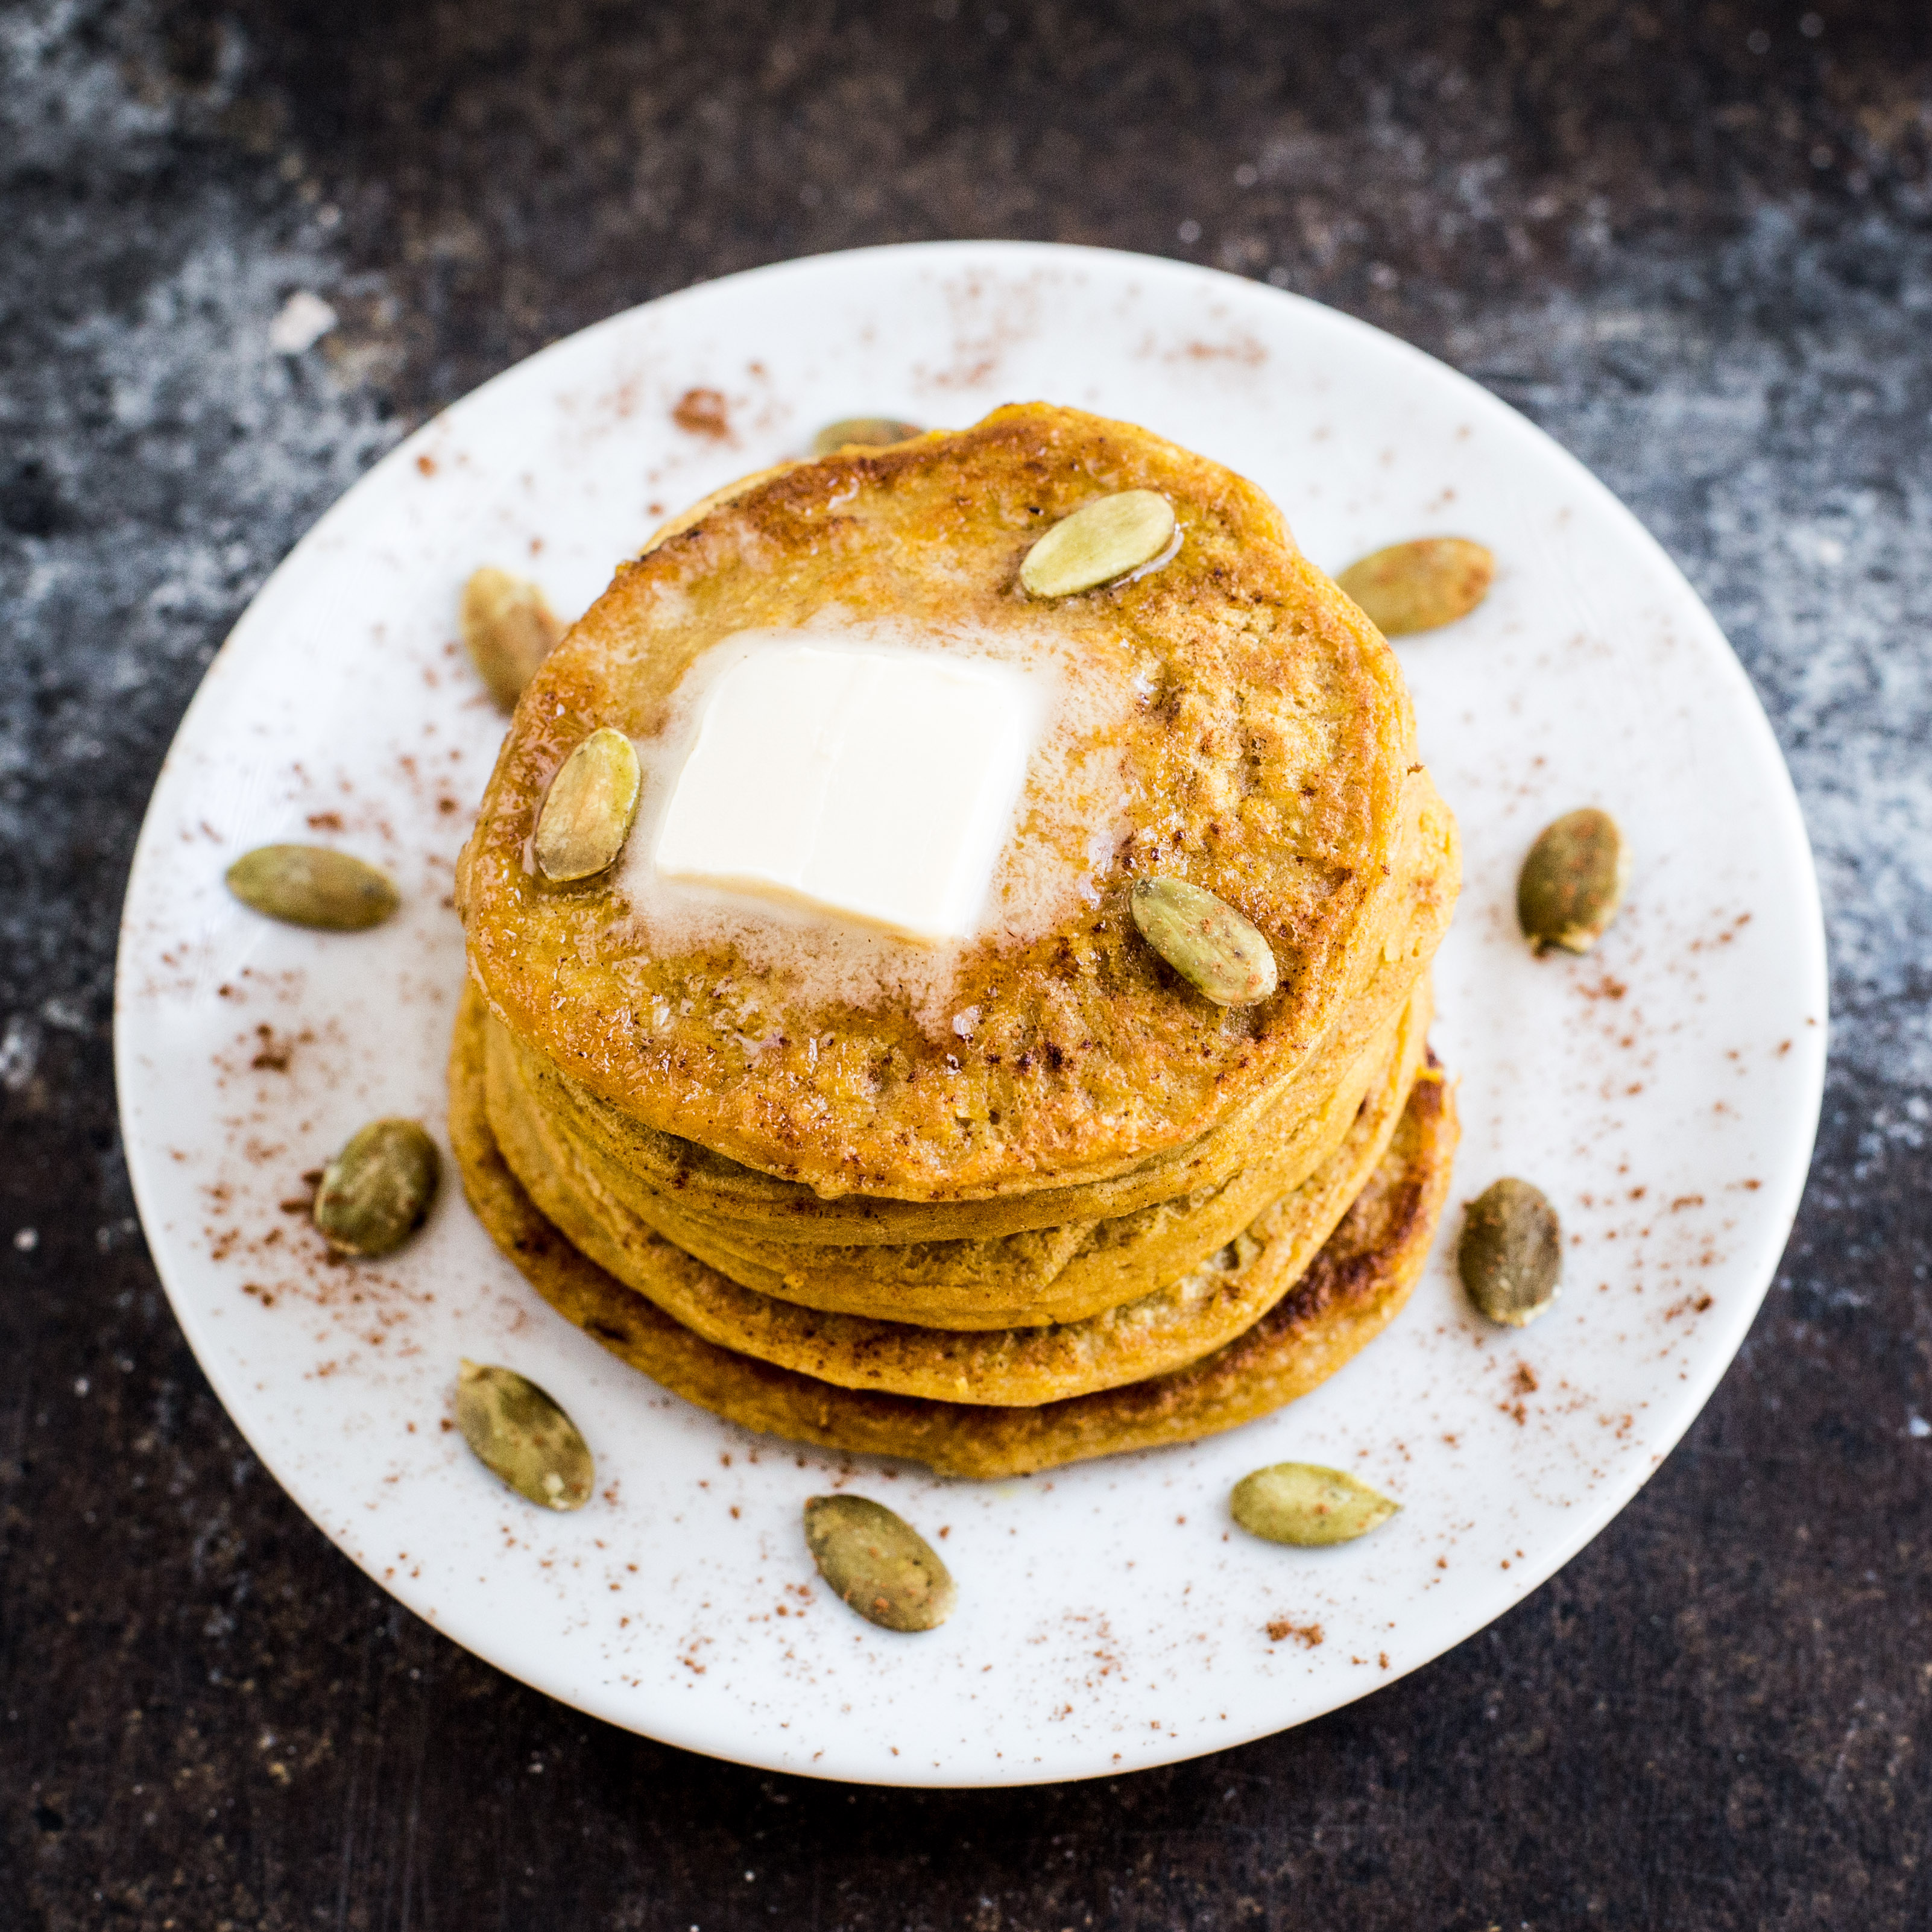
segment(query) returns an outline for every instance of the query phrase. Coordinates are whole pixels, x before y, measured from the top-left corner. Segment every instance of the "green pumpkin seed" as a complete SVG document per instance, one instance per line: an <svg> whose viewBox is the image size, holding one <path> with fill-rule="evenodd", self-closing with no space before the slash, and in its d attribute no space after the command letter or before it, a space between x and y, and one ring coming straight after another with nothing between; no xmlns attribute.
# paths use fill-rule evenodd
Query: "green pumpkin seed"
<svg viewBox="0 0 1932 1932"><path fill-rule="evenodd" d="M1320 1546L1348 1542L1371 1531L1397 1513L1401 1505L1346 1472L1322 1466L1287 1462L1254 1471L1234 1486L1229 1504L1236 1522L1251 1534L1270 1541L1302 1546Z"/></svg>
<svg viewBox="0 0 1932 1932"><path fill-rule="evenodd" d="M1609 926L1619 907L1630 877L1630 856L1618 827L1610 814L1596 808L1583 808L1557 819L1540 835L1525 860L1518 884L1517 907L1521 930L1539 956L1556 946L1580 955L1588 952Z"/></svg>
<svg viewBox="0 0 1932 1932"><path fill-rule="evenodd" d="M360 1130L326 1167L312 1207L314 1224L334 1249L363 1258L381 1256L399 1247L424 1220L437 1190L440 1162L436 1144L422 1127L414 1120L392 1118L376 1120Z"/></svg>
<svg viewBox="0 0 1932 1932"><path fill-rule="evenodd" d="M460 626L466 648L496 704L505 710L513 709L520 693L563 633L564 627L552 612L539 586L490 566L474 572L464 587L460 605Z"/></svg>
<svg viewBox="0 0 1932 1932"><path fill-rule="evenodd" d="M1559 1292L1562 1270L1562 1237L1559 1219L1540 1190L1519 1178L1499 1179L1468 1206L1458 1251L1459 1273L1472 1302L1488 1319L1521 1328L1547 1310Z"/></svg>
<svg viewBox="0 0 1932 1932"><path fill-rule="evenodd" d="M861 1617L886 1628L904 1633L935 1628L950 1614L956 1601L956 1587L946 1566L922 1537L895 1513L867 1498L844 1495L813 1497L804 1506L804 1528L808 1546L821 1575L837 1595Z"/></svg>
<svg viewBox="0 0 1932 1932"><path fill-rule="evenodd" d="M1264 934L1238 911L1214 895L1182 879L1156 878L1137 879L1130 893L1130 908L1136 927L1156 952L1208 999L1224 1007L1249 1004L1270 995L1278 986L1277 962Z"/></svg>
<svg viewBox="0 0 1932 1932"><path fill-rule="evenodd" d="M480 1461L505 1484L536 1504L560 1511L574 1511L590 1500L594 1483L594 1461L581 1434L566 1413L544 1389L507 1366L480 1365L466 1359L460 1361L455 1398L456 1420L466 1442Z"/></svg>
<svg viewBox="0 0 1932 1932"><path fill-rule="evenodd" d="M1494 556L1485 546L1463 538L1418 539L1384 548L1350 565L1335 580L1385 635L1391 637L1435 629L1460 619L1478 607L1488 592L1494 573Z"/></svg>
<svg viewBox="0 0 1932 1932"><path fill-rule="evenodd" d="M640 770L634 747L626 736L607 726L594 731L572 751L550 785L539 817L533 844L537 864L546 878L564 884L593 876L608 868L621 852L636 812L640 788Z"/></svg>
<svg viewBox="0 0 1932 1932"><path fill-rule="evenodd" d="M820 429L813 438L810 452L814 458L826 457L847 446L884 447L900 442L923 434L920 425L900 420L878 417L861 417L838 420Z"/></svg>
<svg viewBox="0 0 1932 1932"><path fill-rule="evenodd" d="M256 848L232 862L226 873L226 883L234 896L257 912L291 924L334 931L362 930L378 925L392 916L400 904L400 894L386 873L352 855L322 847L282 843Z"/></svg>
<svg viewBox="0 0 1932 1932"><path fill-rule="evenodd" d="M1021 566L1020 582L1028 595L1044 598L1064 598L1110 582L1159 557L1174 539L1177 524L1172 506L1157 492L1137 489L1091 502L1054 526L1033 545Z"/></svg>

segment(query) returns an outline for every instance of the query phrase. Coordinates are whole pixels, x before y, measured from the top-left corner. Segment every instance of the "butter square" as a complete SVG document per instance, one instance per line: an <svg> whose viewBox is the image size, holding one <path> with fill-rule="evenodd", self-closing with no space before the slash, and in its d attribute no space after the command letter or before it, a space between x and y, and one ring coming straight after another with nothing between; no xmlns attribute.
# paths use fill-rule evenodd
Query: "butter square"
<svg viewBox="0 0 1932 1932"><path fill-rule="evenodd" d="M752 896L795 908L840 915L906 938L932 943L966 937L973 931L1012 821L1042 709L1024 671L939 651L842 650L791 642L757 648L718 678L704 705L695 741L676 779L656 843L655 864L666 879Z"/></svg>

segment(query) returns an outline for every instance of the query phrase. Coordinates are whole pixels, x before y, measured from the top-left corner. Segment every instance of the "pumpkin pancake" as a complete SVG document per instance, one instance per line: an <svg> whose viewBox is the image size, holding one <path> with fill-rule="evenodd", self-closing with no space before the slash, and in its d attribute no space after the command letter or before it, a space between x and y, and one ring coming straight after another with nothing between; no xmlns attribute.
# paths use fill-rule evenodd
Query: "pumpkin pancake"
<svg viewBox="0 0 1932 1932"><path fill-rule="evenodd" d="M1316 1122L1274 1145L1258 1142L1251 1162L1223 1181L1120 1215L990 1238L886 1246L842 1246L742 1238L728 1226L686 1213L680 1198L643 1189L594 1146L569 1136L540 1102L545 1078L493 1020L488 1036L493 1109L513 1107L550 1151L549 1162L568 1172L586 1208L608 1222L640 1222L748 1288L813 1309L953 1329L994 1329L1078 1321L1169 1284L1236 1235L1264 1207L1303 1181L1336 1152L1375 1082L1385 1073L1406 1019L1399 1013L1370 1043Z"/></svg>
<svg viewBox="0 0 1932 1932"><path fill-rule="evenodd" d="M1357 608L1301 556L1266 496L1229 471L1131 425L1032 404L884 450L848 449L743 484L630 564L551 655L520 700L458 874L472 974L503 1025L622 1120L825 1198L857 1193L914 1203L977 1202L1107 1180L1178 1156L1232 1123L1249 1126L1304 1081L1399 910L1396 857L1413 759L1413 720L1394 656ZM742 910L682 924L650 898L649 838L639 836L612 873L564 889L539 881L525 859L537 812L562 760L594 728L612 726L638 742L649 787L664 766L704 653L748 632L874 631L1042 667L1066 698L1066 729L1035 757L985 932L948 950L864 934L829 972L818 934ZM1192 992L1139 938L1126 910L1135 877L1182 876L1234 904L1267 936L1281 970L1279 990L1253 1006L1221 1009ZM1047 602L1023 595L1017 567L1040 532L1098 496L1155 490L1174 508L1181 542L1171 562L1100 589ZM1202 1178L1217 1182L1240 1162L1217 1146ZM1163 1168L1153 1201L1194 1185Z"/></svg>
<svg viewBox="0 0 1932 1932"><path fill-rule="evenodd" d="M949 1474L986 1478L1014 1475L1100 1456L1195 1440L1270 1413L1324 1381L1385 1327L1419 1279L1447 1192L1456 1135L1454 1103L1433 1066L1416 1081L1393 1139L1366 1186L1300 1280L1244 1334L1185 1369L1127 1386L1034 1406L1003 1408L848 1390L723 1348L694 1334L579 1252L536 1209L502 1157L490 1129L485 1097L484 1011L471 998L459 1016L450 1067L452 1137L466 1196L498 1245L555 1308L620 1357L685 1399L751 1429L841 1451L904 1457ZM659 1244L664 1268L699 1275L704 1267L667 1242Z"/></svg>
<svg viewBox="0 0 1932 1932"><path fill-rule="evenodd" d="M538 1127L498 1077L502 1056L486 1054L486 1105L498 1148L538 1208L589 1257L708 1340L842 1386L1003 1406L1028 1406L1144 1379L1197 1360L1252 1325L1298 1278L1376 1166L1400 1118L1422 1058L1428 1016L1426 998L1414 1010L1342 1145L1313 1176L1274 1202L1213 1252L1151 1292L1077 1322L974 1331L820 1312L752 1292L713 1269L699 1277L663 1270L658 1258L662 1237L598 1193Z"/></svg>
<svg viewBox="0 0 1932 1932"><path fill-rule="evenodd" d="M1445 932L1460 884L1456 824L1424 770L1407 774L1403 837L1396 855L1391 920L1379 946L1357 962L1346 997L1319 1049L1286 1093L1222 1124L1188 1148L1105 1180L964 1202L910 1202L854 1194L830 1199L626 1118L523 1042L512 1049L529 1097L620 1202L669 1238L709 1257L740 1256L766 1278L752 1279L722 1258L716 1263L752 1287L767 1287L769 1276L803 1276L790 1298L818 1306L879 1312L811 1289L811 1279L836 1266L848 1283L856 1272L919 1283L934 1267L926 1244L945 1244L950 1280L1024 1268L1046 1272L1074 1252L1076 1226L1118 1220L1203 1190L1220 1188L1242 1168L1267 1168L1287 1187L1299 1182L1334 1150L1352 1114L1353 1101L1338 1094L1378 1031L1392 1026ZM802 1250L807 1244L836 1244L839 1259L816 1264ZM1030 1234L1010 1256L966 1252ZM868 1268L856 1250L872 1246L895 1251Z"/></svg>

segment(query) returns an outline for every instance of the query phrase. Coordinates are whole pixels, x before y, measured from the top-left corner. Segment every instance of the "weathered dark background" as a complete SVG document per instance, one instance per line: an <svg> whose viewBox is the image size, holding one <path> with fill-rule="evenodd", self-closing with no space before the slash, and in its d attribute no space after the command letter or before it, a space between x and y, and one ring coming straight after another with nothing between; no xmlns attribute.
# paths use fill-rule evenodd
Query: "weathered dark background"
<svg viewBox="0 0 1932 1932"><path fill-rule="evenodd" d="M1922 1928L1932 1922L1932 1226L1926 1148L1932 970L1932 12L1919 0L1764 6L1679 0L1242 4L714 0L706 7L476 0L418 6L44 0L0 8L0 1923L23 1928ZM1210 261L1353 310L1463 367L1549 428L1634 506L1712 603L1768 705L1803 793L1833 926L1835 1052L1816 1169L1796 1237L1748 1346L1689 1439L1611 1531L1506 1620L1415 1678L1304 1731L1162 1773L1037 1792L920 1796L812 1786L700 1761L600 1727L514 1686L412 1620L340 1558L256 1466L208 1392L167 1312L134 1222L116 1132L108 1028L116 906L148 787L202 668L257 584L310 521L408 426L555 335L692 280L788 255L896 238L1001 235L1078 240ZM278 353L268 324L298 289L326 300L340 325L304 353Z"/></svg>

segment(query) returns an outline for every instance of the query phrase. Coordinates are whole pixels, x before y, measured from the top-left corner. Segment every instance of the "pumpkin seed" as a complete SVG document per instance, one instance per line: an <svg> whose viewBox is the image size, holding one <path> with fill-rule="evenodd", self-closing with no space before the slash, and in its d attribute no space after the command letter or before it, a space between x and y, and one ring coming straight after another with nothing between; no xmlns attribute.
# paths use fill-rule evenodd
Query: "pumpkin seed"
<svg viewBox="0 0 1932 1932"><path fill-rule="evenodd" d="M1609 814L1595 808L1582 808L1557 819L1539 836L1526 859L1518 884L1517 907L1521 928L1539 956L1555 946L1580 954L1588 952L1615 916L1628 883L1631 858L1618 826Z"/></svg>
<svg viewBox="0 0 1932 1932"><path fill-rule="evenodd" d="M1277 962L1264 934L1237 910L1214 895L1184 880L1167 877L1137 879L1130 893L1130 908L1136 927L1156 952L1208 999L1224 1007L1249 1004L1270 995L1278 986Z"/></svg>
<svg viewBox="0 0 1932 1932"><path fill-rule="evenodd" d="M1548 1199L1534 1186L1518 1178L1506 1178L1495 1183L1468 1206L1458 1251L1459 1272L1471 1300L1486 1318L1500 1324L1521 1328L1547 1310L1558 1295L1562 1273L1562 1239L1559 1219Z"/></svg>
<svg viewBox="0 0 1932 1932"><path fill-rule="evenodd" d="M590 1499L594 1484L594 1461L581 1434L566 1413L543 1388L507 1366L480 1365L465 1358L460 1363L454 1412L459 1430L478 1459L504 1483L534 1504L560 1511L574 1511Z"/></svg>
<svg viewBox="0 0 1932 1932"><path fill-rule="evenodd" d="M463 590L459 622L466 648L496 703L505 710L513 709L520 693L563 633L564 627L551 610L538 586L492 566L484 566L473 572Z"/></svg>
<svg viewBox="0 0 1932 1932"><path fill-rule="evenodd" d="M813 438L810 452L814 458L826 457L846 446L886 447L922 434L921 426L901 420L877 417L861 417L838 420L823 428Z"/></svg>
<svg viewBox="0 0 1932 1932"><path fill-rule="evenodd" d="M606 726L594 731L575 748L553 780L539 817L533 844L537 864L546 878L561 884L580 880L604 872L615 861L622 848L636 812L640 786L640 770L634 746L626 735Z"/></svg>
<svg viewBox="0 0 1932 1932"><path fill-rule="evenodd" d="M935 1628L950 1614L956 1601L956 1586L944 1564L922 1537L896 1514L874 1501L854 1495L814 1496L804 1504L804 1528L807 1544L820 1573L840 1599L866 1620L892 1630L910 1633Z"/></svg>
<svg viewBox="0 0 1932 1932"><path fill-rule="evenodd" d="M1254 1471L1235 1486L1230 1499L1231 1511L1240 1527L1269 1541L1304 1546L1320 1546L1350 1541L1373 1529L1397 1513L1401 1505L1345 1472L1318 1465L1286 1462Z"/></svg>
<svg viewBox="0 0 1932 1932"><path fill-rule="evenodd" d="M1494 556L1484 545L1463 538L1420 538L1386 548L1358 560L1335 580L1384 634L1390 637L1438 628L1467 615L1484 601L1494 573Z"/></svg>
<svg viewBox="0 0 1932 1932"><path fill-rule="evenodd" d="M256 848L232 862L224 877L233 895L257 912L291 924L335 931L366 930L388 920L400 905L400 894L386 872L350 854L324 847L281 843Z"/></svg>
<svg viewBox="0 0 1932 1932"><path fill-rule="evenodd" d="M393 1118L376 1120L359 1130L325 1168L312 1209L314 1224L334 1249L360 1258L384 1256L400 1246L424 1220L437 1190L440 1162L436 1144L422 1126L413 1120Z"/></svg>
<svg viewBox="0 0 1932 1932"><path fill-rule="evenodd" d="M1157 492L1138 489L1104 497L1088 504L1054 526L1032 546L1020 568L1020 584L1029 595L1044 598L1060 598L1103 585L1157 558L1175 538L1176 520L1172 506Z"/></svg>

